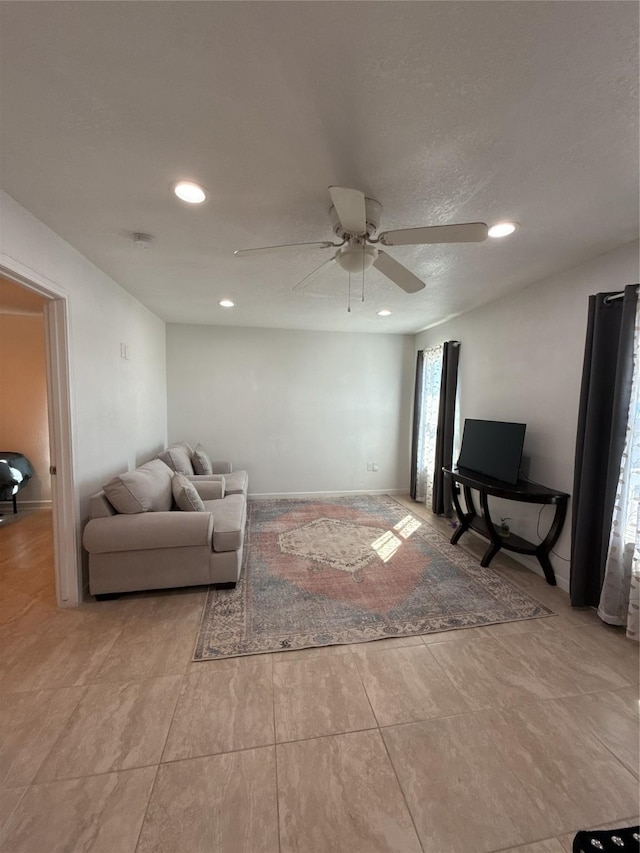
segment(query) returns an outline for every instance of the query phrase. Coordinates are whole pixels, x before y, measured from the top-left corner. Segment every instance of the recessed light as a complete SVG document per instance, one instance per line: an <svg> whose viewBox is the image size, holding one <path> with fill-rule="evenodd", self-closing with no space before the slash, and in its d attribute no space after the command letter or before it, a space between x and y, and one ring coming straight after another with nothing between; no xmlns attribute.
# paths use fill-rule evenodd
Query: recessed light
<svg viewBox="0 0 640 853"><path fill-rule="evenodd" d="M224 299L219 302L219 305L223 307L228 308L234 307L235 303L229 299Z"/></svg>
<svg viewBox="0 0 640 853"><path fill-rule="evenodd" d="M390 310L386 309L383 309L379 311L376 313L380 316L387 316L391 315L392 312Z"/></svg>
<svg viewBox="0 0 640 853"><path fill-rule="evenodd" d="M507 236L513 233L518 227L518 223L512 222L501 222L491 226L488 230L488 236L490 237L497 238Z"/></svg>
<svg viewBox="0 0 640 853"><path fill-rule="evenodd" d="M187 203L197 204L204 202L207 198L207 193L201 186L193 182L182 181L175 184L173 190L176 196Z"/></svg>

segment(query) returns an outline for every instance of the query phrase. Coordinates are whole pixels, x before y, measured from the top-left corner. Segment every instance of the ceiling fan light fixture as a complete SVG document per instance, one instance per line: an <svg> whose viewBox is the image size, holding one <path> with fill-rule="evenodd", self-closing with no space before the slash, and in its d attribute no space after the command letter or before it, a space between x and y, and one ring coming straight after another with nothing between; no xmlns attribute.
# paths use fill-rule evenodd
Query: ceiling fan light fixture
<svg viewBox="0 0 640 853"><path fill-rule="evenodd" d="M391 315L391 311L387 309L383 309L377 312L378 316L386 317L387 316Z"/></svg>
<svg viewBox="0 0 640 853"><path fill-rule="evenodd" d="M342 247L336 252L335 259L342 269L350 273L360 273L370 268L374 263L378 256L378 251L375 247L358 242L353 242Z"/></svg>
<svg viewBox="0 0 640 853"><path fill-rule="evenodd" d="M219 303L220 306L224 308L231 308L235 306L235 304L232 300L228 299L222 299Z"/></svg>
<svg viewBox="0 0 640 853"><path fill-rule="evenodd" d="M488 236L494 238L498 238L507 236L515 232L518 227L518 223L509 221L497 223L488 229Z"/></svg>
<svg viewBox="0 0 640 853"><path fill-rule="evenodd" d="M183 201L192 204L199 204L204 202L208 197L206 190L195 182L181 181L174 184L173 189L176 196Z"/></svg>

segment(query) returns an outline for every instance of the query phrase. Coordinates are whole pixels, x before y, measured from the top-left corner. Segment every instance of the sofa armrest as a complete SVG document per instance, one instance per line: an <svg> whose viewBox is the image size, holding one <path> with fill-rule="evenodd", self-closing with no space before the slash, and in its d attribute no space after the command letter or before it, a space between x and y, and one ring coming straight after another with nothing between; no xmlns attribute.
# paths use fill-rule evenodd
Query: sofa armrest
<svg viewBox="0 0 640 853"><path fill-rule="evenodd" d="M204 479L204 475L195 475L188 478L194 485L198 494L203 501L221 499L225 497L225 478L221 475L215 475L217 479Z"/></svg>
<svg viewBox="0 0 640 853"><path fill-rule="evenodd" d="M232 473L232 463L227 461L211 461L212 471L213 474L225 474Z"/></svg>
<svg viewBox="0 0 640 853"><path fill-rule="evenodd" d="M169 512L149 512L133 514L118 514L109 518L96 518L89 521L84 530L83 537L83 545L89 553L103 553L177 547L202 546L212 546L213 516L208 512L189 512L171 511Z"/></svg>

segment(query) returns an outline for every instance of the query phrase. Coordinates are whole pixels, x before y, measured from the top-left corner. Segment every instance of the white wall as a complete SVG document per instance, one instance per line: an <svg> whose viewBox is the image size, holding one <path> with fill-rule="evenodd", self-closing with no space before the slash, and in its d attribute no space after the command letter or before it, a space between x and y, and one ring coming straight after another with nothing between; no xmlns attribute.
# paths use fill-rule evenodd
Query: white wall
<svg viewBox="0 0 640 853"><path fill-rule="evenodd" d="M56 288L67 293L69 308L70 366L72 397L74 473L78 496L80 522L88 516L88 497L115 473L132 468L155 455L164 446L166 438L166 355L164 323L46 226L4 193L0 193L0 251L7 266L23 268L51 281ZM126 361L120 358L120 343L130 345L130 358Z"/></svg>
<svg viewBox="0 0 640 853"><path fill-rule="evenodd" d="M168 424L170 441L201 442L213 458L230 459L236 468L249 470L251 495L362 491L407 491L409 487L409 435L414 363L413 337L397 335L354 334L168 324L167 331ZM367 462L379 463L379 472L367 472Z"/></svg>
<svg viewBox="0 0 640 853"><path fill-rule="evenodd" d="M589 295L599 292L616 291L638 280L638 243L633 243L585 264L539 282L519 292L419 334L416 338L417 350L453 338L461 341L459 376L460 424L466 417L527 423L523 467L529 478L572 494L576 430ZM512 516L512 531L534 542L540 541L536 534L539 506L495 501L496 514ZM571 502L567 522L554 550L565 559L570 555ZM569 564L552 554L551 560L560 586L568 590ZM540 526L543 536L553 515L553 508L544 508ZM523 557L522 561L540 572L536 559Z"/></svg>

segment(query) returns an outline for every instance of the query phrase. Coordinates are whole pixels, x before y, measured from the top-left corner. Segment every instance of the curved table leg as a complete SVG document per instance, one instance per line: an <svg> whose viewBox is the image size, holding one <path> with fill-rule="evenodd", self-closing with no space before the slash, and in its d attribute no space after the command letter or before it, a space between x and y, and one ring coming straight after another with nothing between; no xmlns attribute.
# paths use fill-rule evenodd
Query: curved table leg
<svg viewBox="0 0 640 853"><path fill-rule="evenodd" d="M456 484L452 482L452 498L455 510L459 523L458 527L454 532L450 540L450 544L456 545L463 534L470 529L470 522L476 515L472 497L469 489L464 486L465 502L468 510L466 514L461 505L459 497L460 488Z"/></svg>
<svg viewBox="0 0 640 853"><path fill-rule="evenodd" d="M457 544L463 534L467 531L468 527L464 523L463 521L460 521L458 528L454 532L450 540L450 544L455 545Z"/></svg>
<svg viewBox="0 0 640 853"><path fill-rule="evenodd" d="M467 528L465 525L464 514L459 499L459 486L452 481L451 486L452 499L455 511L458 518L459 526L455 531L449 543L456 545L460 538Z"/></svg>
<svg viewBox="0 0 640 853"><path fill-rule="evenodd" d="M536 555L544 572L547 583L553 586L557 585L554 570L547 553L543 552L536 553Z"/></svg>
<svg viewBox="0 0 640 853"><path fill-rule="evenodd" d="M481 489L480 496L484 519L491 544L483 556L481 563L481 567L488 567L492 559L503 547L504 541L497 531L491 519L490 514L487 495L485 491Z"/></svg>
<svg viewBox="0 0 640 853"><path fill-rule="evenodd" d="M492 542L489 546L482 558L480 564L484 568L488 567L491 561L496 554L501 550L502 544L496 544Z"/></svg>
<svg viewBox="0 0 640 853"><path fill-rule="evenodd" d="M567 499L565 498L558 501L555 505L556 509L553 522L545 538L538 546L536 550L536 555L542 567L547 581L549 585L556 585L555 574L548 555L559 537L565 519L567 508Z"/></svg>

